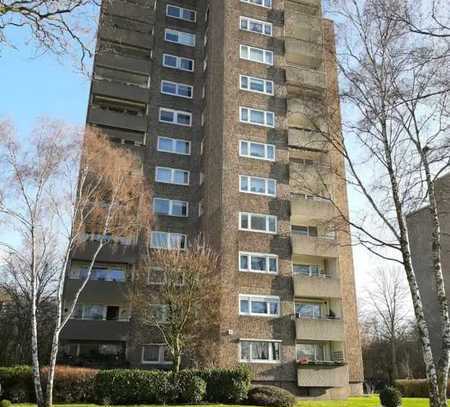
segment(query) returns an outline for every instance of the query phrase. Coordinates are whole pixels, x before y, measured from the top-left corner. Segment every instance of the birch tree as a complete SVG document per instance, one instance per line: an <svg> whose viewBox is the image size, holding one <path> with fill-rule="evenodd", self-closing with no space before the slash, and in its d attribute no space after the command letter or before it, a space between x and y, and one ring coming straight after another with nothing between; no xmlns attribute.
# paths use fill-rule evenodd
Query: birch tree
<svg viewBox="0 0 450 407"><path fill-rule="evenodd" d="M146 189L139 160L130 152L112 144L103 136L93 129L82 132L56 121L42 120L34 129L26 142L16 134L12 125L5 121L0 124L0 168L2 175L0 186L0 218L3 232L0 236L0 245L7 253L7 257L23 269L22 282L29 292L30 304L29 316L31 328L30 339L31 343L33 379L38 406L52 406L53 382L60 334L74 311L77 301L90 278L95 261L106 246L126 240L132 244L140 234L147 235L149 222L149 193ZM46 380L41 380L39 356L37 319L38 295L42 288L42 275L53 269L52 274L56 313ZM89 263L88 270L70 304L66 304L67 312L63 313L63 289L66 273L70 267L70 256L75 249L83 247L89 239L96 247ZM44 390L42 382L47 383Z"/></svg>
<svg viewBox="0 0 450 407"><path fill-rule="evenodd" d="M173 370L177 372L181 369L183 357L195 355L197 361L201 359L201 354L208 345L207 341L218 318L217 300L220 288L217 274L218 256L212 249L203 244L200 240L196 240L184 250L167 250L163 249L149 250L142 260L141 265L135 275L134 285L130 293L130 302L141 329L143 335L153 330L160 335L170 354Z"/></svg>
<svg viewBox="0 0 450 407"><path fill-rule="evenodd" d="M340 223L351 227L354 244L362 245L371 253L382 259L401 265L405 273L411 297L428 380L430 385L430 404L434 407L447 405L446 393L449 365L450 335L449 313L441 264L441 233L433 181L449 169L449 144L448 77L449 54L442 51L448 46L447 38L442 37L438 45L434 36L418 35L405 20L398 17L406 7L414 7L416 3L394 0L352 0L335 2L334 14L338 23L338 64L340 75L341 100L344 114L343 136L339 134L340 111L327 104L322 106L328 117L328 128L324 129L313 114L314 131L321 134L339 160L345 160L346 174L333 166L331 172L333 177L345 179L360 209L350 218L337 201L325 178L315 178L323 181L320 186L313 186L310 193L330 202L336 210L335 228L340 229ZM421 295L412 262L406 219L406 215L427 204L433 224L432 243L433 267L431 271L440 307L439 317L441 322L442 355L433 355ZM329 101L336 89L329 88L325 101ZM343 227L341 232L346 234L347 228ZM329 53L325 56L334 59Z"/></svg>

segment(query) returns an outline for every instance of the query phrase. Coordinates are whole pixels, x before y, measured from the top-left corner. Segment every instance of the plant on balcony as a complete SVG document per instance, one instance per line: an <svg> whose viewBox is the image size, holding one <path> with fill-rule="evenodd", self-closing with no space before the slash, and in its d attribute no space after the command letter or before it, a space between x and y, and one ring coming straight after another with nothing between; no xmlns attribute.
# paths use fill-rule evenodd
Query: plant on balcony
<svg viewBox="0 0 450 407"><path fill-rule="evenodd" d="M310 358L304 356L299 359L298 360L298 364L305 365L310 364L311 362Z"/></svg>

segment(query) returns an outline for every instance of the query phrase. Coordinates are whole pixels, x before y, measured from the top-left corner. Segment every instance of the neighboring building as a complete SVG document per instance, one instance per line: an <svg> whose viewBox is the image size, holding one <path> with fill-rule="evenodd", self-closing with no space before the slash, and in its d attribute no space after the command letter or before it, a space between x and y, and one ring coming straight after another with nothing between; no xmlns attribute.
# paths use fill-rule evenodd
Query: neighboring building
<svg viewBox="0 0 450 407"><path fill-rule="evenodd" d="M332 22L322 19L320 0L112 0L103 3L87 122L100 128L115 141L139 153L154 193L155 230L152 235L152 247L183 248L200 233L222 255L220 268L225 296L217 299L221 309L220 330L214 333L216 350L209 356L216 365L226 367L248 362L255 371L255 381L283 386L305 396L341 397L362 392L363 373L357 318L352 254L347 231L329 232L328 223L337 214L328 200L313 195L330 194L344 213L348 212L343 160L319 130L340 137L340 124L333 28ZM82 296L76 313L63 333L65 357L148 368L168 366L164 347L155 339L140 339L134 336L126 298L125 277L134 264L136 252L131 242L123 241L102 253L97 269ZM69 295L78 283L91 252L88 245L74 254L65 293Z"/></svg>
<svg viewBox="0 0 450 407"><path fill-rule="evenodd" d="M435 281L432 269L432 251L431 247L432 225L431 215L428 207L425 207L412 213L407 216L407 222L413 265L423 302L425 315L430 333L432 349L435 356L441 354L441 334L439 310L439 306L436 294ZM447 293L449 297L450 289L450 172L435 181L435 187L441 231L441 253L442 267Z"/></svg>

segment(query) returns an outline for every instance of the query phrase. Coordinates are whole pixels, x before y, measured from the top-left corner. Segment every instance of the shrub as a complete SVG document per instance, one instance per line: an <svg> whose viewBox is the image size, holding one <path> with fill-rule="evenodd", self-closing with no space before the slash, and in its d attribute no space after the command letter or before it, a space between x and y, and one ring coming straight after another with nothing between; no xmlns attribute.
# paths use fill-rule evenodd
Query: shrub
<svg viewBox="0 0 450 407"><path fill-rule="evenodd" d="M55 370L54 389L53 397L55 401L62 403L90 403L95 401L95 378L98 371L95 369L71 367L67 366L56 366ZM46 367L42 371L44 379L45 379L48 372Z"/></svg>
<svg viewBox="0 0 450 407"><path fill-rule="evenodd" d="M401 405L402 402L401 395L400 391L394 387L386 387L379 394L381 405L385 407L397 407Z"/></svg>
<svg viewBox="0 0 450 407"><path fill-rule="evenodd" d="M0 407L12 407L12 405L11 401L4 399L0 401Z"/></svg>
<svg viewBox="0 0 450 407"><path fill-rule="evenodd" d="M190 404L197 404L204 400L206 395L206 390L207 384L202 378L198 376L198 373L192 370L185 370L179 372L175 377L176 388L178 394L177 401L181 403Z"/></svg>
<svg viewBox="0 0 450 407"><path fill-rule="evenodd" d="M405 397L416 397L429 398L429 390L428 381L425 379L405 379L403 380L398 380L395 382L395 386L401 393ZM447 396L450 396L450 380L447 386Z"/></svg>
<svg viewBox="0 0 450 407"><path fill-rule="evenodd" d="M243 365L234 369L224 369L216 368L199 371L199 376L207 382L206 393L206 398L208 402L225 403L238 403L241 401L246 399L251 383L251 371L247 366Z"/></svg>
<svg viewBox="0 0 450 407"><path fill-rule="evenodd" d="M13 403L34 402L34 391L31 366L16 366L14 367L4 367L0 368L0 384L2 391L2 396L6 399L10 399Z"/></svg>
<svg viewBox="0 0 450 407"><path fill-rule="evenodd" d="M293 407L296 403L295 396L286 390L273 386L259 386L251 389L248 394L248 400L249 404L253 405L273 407Z"/></svg>
<svg viewBox="0 0 450 407"><path fill-rule="evenodd" d="M177 396L176 388L169 372L161 371L149 371L133 369L100 370L96 376L95 385L96 401L101 404L164 404L172 402L176 400Z"/></svg>

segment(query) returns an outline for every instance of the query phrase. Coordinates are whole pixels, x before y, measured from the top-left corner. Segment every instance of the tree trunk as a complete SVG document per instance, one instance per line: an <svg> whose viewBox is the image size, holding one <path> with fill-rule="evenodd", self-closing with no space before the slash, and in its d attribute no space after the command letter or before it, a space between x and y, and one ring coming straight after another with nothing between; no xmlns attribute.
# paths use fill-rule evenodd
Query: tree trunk
<svg viewBox="0 0 450 407"><path fill-rule="evenodd" d="M41 382L40 371L37 330L36 303L35 295L34 292L32 296L31 311L31 343L32 365L33 382L35 390L36 400L38 407L44 406L44 400Z"/></svg>
<svg viewBox="0 0 450 407"><path fill-rule="evenodd" d="M392 375L391 379L392 383L390 384L394 385L399 376L398 372L397 353L397 346L396 341L394 336L392 339L391 337L391 357L392 371Z"/></svg>

